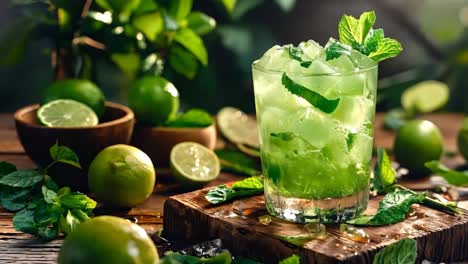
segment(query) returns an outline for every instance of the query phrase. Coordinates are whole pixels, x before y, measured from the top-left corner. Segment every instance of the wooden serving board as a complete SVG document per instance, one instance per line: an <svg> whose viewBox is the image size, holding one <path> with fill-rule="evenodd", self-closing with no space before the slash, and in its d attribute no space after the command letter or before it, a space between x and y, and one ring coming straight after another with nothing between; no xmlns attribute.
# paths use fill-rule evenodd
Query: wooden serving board
<svg viewBox="0 0 468 264"><path fill-rule="evenodd" d="M290 223L273 218L272 222L266 226L259 222L258 217L267 214L263 196L256 196L243 199L245 216L219 217L220 212L229 212L232 207L232 203L216 206L209 204L204 197L209 188L171 197L166 202L164 208L164 236L172 240L194 243L213 238L221 238L225 247L229 249L235 256L248 257L266 263L276 263L280 260L293 254L299 254L303 263L371 263L375 254L382 248L403 238L416 238L418 243L418 263L425 259L436 262L451 262L468 260L468 212L464 211L460 216L453 216L422 206L416 208L418 218L383 227L365 227L365 231L370 237L370 243L360 243L348 240L340 236L339 225L327 225L327 234L325 238L310 241L302 247L298 247L277 239L274 235L288 236L306 234L302 225ZM373 198L369 203L367 214L374 213L381 198Z"/></svg>

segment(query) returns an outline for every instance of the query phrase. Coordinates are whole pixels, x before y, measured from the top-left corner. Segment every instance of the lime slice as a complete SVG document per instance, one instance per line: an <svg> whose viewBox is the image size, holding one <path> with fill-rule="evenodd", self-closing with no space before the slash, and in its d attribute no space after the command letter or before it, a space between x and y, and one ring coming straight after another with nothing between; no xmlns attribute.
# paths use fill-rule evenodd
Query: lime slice
<svg viewBox="0 0 468 264"><path fill-rule="evenodd" d="M203 185L217 178L220 172L220 163L215 153L202 145L194 142L182 142L173 147L170 154L170 164L173 175L180 183L187 185Z"/></svg>
<svg viewBox="0 0 468 264"><path fill-rule="evenodd" d="M98 124L98 118L94 111L91 108L84 104L73 100L63 99L59 99L50 102L40 107L37 112L37 116L40 122L44 125L50 127L79 127L94 126Z"/></svg>
<svg viewBox="0 0 468 264"><path fill-rule="evenodd" d="M429 81L424 81L417 84L408 88L402 95L401 100L402 105L405 110L411 113L425 113L432 112L443 107L448 101L449 97L449 89L446 83L437 81L431 80Z"/></svg>
<svg viewBox="0 0 468 264"><path fill-rule="evenodd" d="M227 139L233 143L238 144L242 144L259 149L258 129L256 120L250 116L249 116L240 110L236 108L230 107L225 107L220 110L217 115L217 124L221 132Z"/></svg>

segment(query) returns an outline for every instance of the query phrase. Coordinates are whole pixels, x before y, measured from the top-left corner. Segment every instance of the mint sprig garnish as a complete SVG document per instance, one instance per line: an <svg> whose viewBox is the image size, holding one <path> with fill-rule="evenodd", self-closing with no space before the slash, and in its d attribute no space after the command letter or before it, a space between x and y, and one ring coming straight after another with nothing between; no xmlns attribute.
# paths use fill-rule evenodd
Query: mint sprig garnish
<svg viewBox="0 0 468 264"><path fill-rule="evenodd" d="M385 37L383 29L372 29L376 19L375 11L370 11L362 14L358 19L352 16L347 15L343 15L338 25L339 41L350 46L355 50L367 56L377 62L397 56L403 49L400 43L396 40ZM327 58L328 56L328 49L327 51Z"/></svg>
<svg viewBox="0 0 468 264"><path fill-rule="evenodd" d="M312 105L320 110L325 113L329 114L335 111L340 101L340 98L332 100L326 98L318 93L311 90L297 83L288 77L286 73L283 73L281 81L283 85L288 91L297 96L301 97L307 101Z"/></svg>
<svg viewBox="0 0 468 264"><path fill-rule="evenodd" d="M312 61L304 61L301 56L303 55L303 50L301 49L302 48L289 46L288 49L288 54L290 58L299 62L302 67L307 68L312 64Z"/></svg>

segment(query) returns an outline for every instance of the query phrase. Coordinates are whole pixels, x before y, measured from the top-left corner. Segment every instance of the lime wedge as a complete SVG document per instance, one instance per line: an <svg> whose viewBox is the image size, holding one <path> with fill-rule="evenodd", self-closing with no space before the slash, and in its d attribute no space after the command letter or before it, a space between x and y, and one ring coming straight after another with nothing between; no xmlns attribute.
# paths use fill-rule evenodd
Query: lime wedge
<svg viewBox="0 0 468 264"><path fill-rule="evenodd" d="M63 99L59 99L50 102L40 107L37 112L37 116L40 122L44 125L50 127L81 127L94 126L98 124L98 118L94 111L91 108L84 104L73 100Z"/></svg>
<svg viewBox="0 0 468 264"><path fill-rule="evenodd" d="M446 83L433 80L428 81L424 81L417 84L408 88L402 95L401 100L402 105L405 110L411 113L425 113L432 112L441 108L448 102L449 96L449 89Z"/></svg>
<svg viewBox="0 0 468 264"><path fill-rule="evenodd" d="M221 133L230 141L233 143L247 145L254 148L259 148L259 144L258 131L257 123L255 119L236 108L232 107L225 107L220 110L217 115L217 124Z"/></svg>
<svg viewBox="0 0 468 264"><path fill-rule="evenodd" d="M196 185L203 185L217 178L220 172L220 163L215 153L204 146L194 142L182 142L173 147L170 154L170 166L173 174L176 180L185 185L191 186Z"/></svg>

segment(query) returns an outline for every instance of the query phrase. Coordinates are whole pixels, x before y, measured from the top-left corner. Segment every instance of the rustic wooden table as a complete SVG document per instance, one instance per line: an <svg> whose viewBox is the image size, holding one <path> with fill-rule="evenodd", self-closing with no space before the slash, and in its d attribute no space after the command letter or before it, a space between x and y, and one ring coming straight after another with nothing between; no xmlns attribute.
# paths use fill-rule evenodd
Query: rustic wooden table
<svg viewBox="0 0 468 264"><path fill-rule="evenodd" d="M12 225L11 220L13 215L0 208L0 263L55 263L55 262L62 240L58 239L51 242L45 243L36 240L30 235L15 231ZM161 229L163 218L163 205L165 200L170 196L174 194L180 193L175 183L162 183L159 181L152 196L143 204L128 211L122 212L112 212L112 214L137 218L139 223L150 235L155 233ZM0 160L14 163L19 168L24 169L36 167L32 161L28 158L16 136L12 114L0 114ZM446 150L453 152L457 150L456 143L456 136L462 124L463 114L432 114L425 117L439 126L444 137ZM383 114L378 114L376 118L375 146L391 147L395 133L382 129ZM223 173L220 177L209 185L215 185L240 179L240 177L229 173ZM443 160L446 164L452 167L458 166L464 164L464 160L461 156L457 155L452 157L444 157ZM416 187L424 186L427 183L422 182L410 184ZM468 202L460 202L461 206L468 209ZM164 171L158 173L163 175Z"/></svg>

